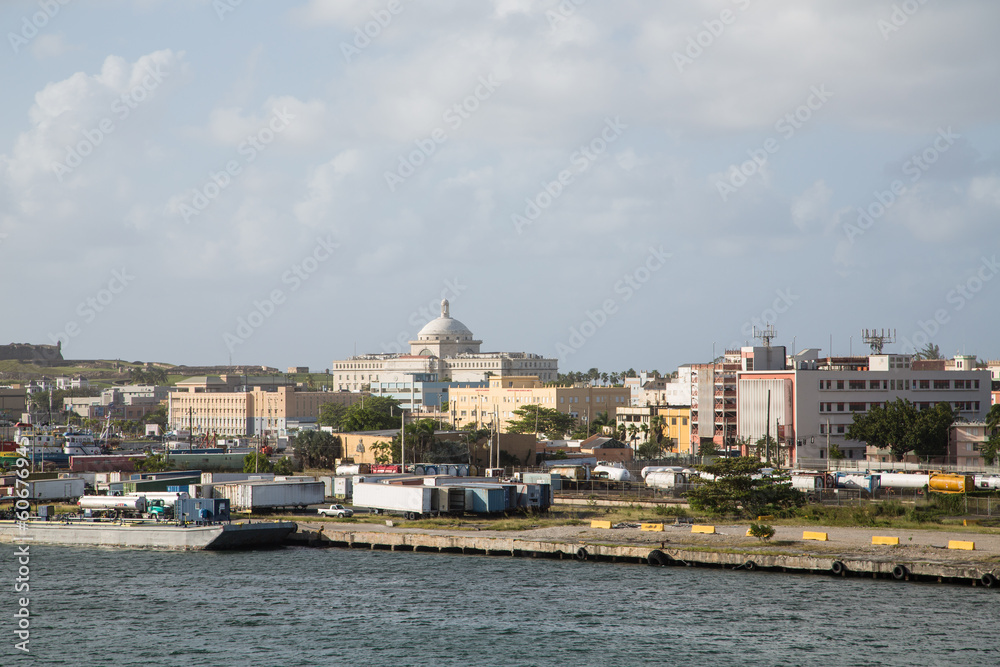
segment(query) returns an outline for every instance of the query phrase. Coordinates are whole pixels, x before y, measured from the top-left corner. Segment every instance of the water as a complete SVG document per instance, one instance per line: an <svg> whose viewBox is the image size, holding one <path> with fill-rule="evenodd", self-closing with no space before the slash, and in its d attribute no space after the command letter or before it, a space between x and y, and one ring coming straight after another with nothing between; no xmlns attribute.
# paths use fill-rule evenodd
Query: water
<svg viewBox="0 0 1000 667"><path fill-rule="evenodd" d="M272 665L601 665L997 665L996 634L1000 593L989 589L708 569L672 568L493 557L292 548L251 553L167 552L31 547L31 658L13 650L12 546L3 544L2 618L0 664L185 666Z"/></svg>

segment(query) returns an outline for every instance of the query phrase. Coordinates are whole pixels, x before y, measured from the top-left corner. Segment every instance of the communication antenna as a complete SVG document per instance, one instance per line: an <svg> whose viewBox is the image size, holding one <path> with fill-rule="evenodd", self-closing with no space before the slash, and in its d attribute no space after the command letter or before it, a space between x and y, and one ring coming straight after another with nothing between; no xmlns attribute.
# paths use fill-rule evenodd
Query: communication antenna
<svg viewBox="0 0 1000 667"><path fill-rule="evenodd" d="M753 337L762 340L766 348L771 348L771 340L777 336L773 325L767 324L763 329L753 328Z"/></svg>
<svg viewBox="0 0 1000 667"><path fill-rule="evenodd" d="M882 329L878 330L872 329L863 329L862 334L862 338L863 342L869 345L873 354L879 355L883 353L883 348L886 343L894 343L896 339L896 330Z"/></svg>

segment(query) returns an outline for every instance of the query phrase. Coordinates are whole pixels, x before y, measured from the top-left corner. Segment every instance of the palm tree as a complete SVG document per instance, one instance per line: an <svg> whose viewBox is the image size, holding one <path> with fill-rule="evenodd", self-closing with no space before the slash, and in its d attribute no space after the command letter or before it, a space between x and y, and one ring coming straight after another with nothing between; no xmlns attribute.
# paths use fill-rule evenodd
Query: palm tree
<svg viewBox="0 0 1000 667"><path fill-rule="evenodd" d="M928 342L926 346L915 355L918 359L933 360L942 359L938 345Z"/></svg>
<svg viewBox="0 0 1000 667"><path fill-rule="evenodd" d="M985 418L985 422L991 434L996 432L999 427L1000 429L1000 404L992 405Z"/></svg>
<svg viewBox="0 0 1000 667"><path fill-rule="evenodd" d="M637 438L637 434L639 430L635 423L631 423L627 426L627 430L629 438L632 443L634 449L634 442Z"/></svg>
<svg viewBox="0 0 1000 667"><path fill-rule="evenodd" d="M663 430L666 425L666 418L662 415L654 415L649 423L656 442L661 443L663 436Z"/></svg>
<svg viewBox="0 0 1000 667"><path fill-rule="evenodd" d="M643 436L643 440L648 443L649 439L650 427L648 423L643 422L640 426L640 429L639 429Z"/></svg>

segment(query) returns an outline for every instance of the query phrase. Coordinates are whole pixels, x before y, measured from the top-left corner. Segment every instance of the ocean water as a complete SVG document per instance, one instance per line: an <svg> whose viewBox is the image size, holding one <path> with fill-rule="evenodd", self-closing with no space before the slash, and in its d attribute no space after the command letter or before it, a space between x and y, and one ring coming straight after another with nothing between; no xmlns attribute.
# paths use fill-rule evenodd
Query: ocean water
<svg viewBox="0 0 1000 667"><path fill-rule="evenodd" d="M323 665L601 665L873 665L999 665L1000 593L995 589L709 569L358 550L293 548L240 552L161 552L31 546L29 655L14 649L15 571L12 545L0 545L4 552L0 665L274 666Z"/></svg>

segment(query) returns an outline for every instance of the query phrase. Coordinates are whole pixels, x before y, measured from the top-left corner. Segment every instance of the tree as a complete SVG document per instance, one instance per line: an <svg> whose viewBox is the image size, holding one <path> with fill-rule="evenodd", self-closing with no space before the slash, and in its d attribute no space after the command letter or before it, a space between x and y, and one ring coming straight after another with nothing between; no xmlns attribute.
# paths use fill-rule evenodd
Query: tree
<svg viewBox="0 0 1000 667"><path fill-rule="evenodd" d="M713 439L709 438L702 438L699 447L699 455L703 457L715 456L718 452L718 449Z"/></svg>
<svg viewBox="0 0 1000 667"><path fill-rule="evenodd" d="M768 457L776 457L777 453L777 440L772 436L767 435L759 437L753 446L754 453L757 458Z"/></svg>
<svg viewBox="0 0 1000 667"><path fill-rule="evenodd" d="M393 448L390 442L378 441L369 446L369 450L373 455L375 463L381 465L389 464L393 462Z"/></svg>
<svg viewBox="0 0 1000 667"><path fill-rule="evenodd" d="M643 437L643 441L649 441L650 427L648 423L641 423L639 428L641 433Z"/></svg>
<svg viewBox="0 0 1000 667"><path fill-rule="evenodd" d="M655 440L657 443L661 443L664 436L663 432L666 425L666 418L662 415L657 414L651 418L650 427Z"/></svg>
<svg viewBox="0 0 1000 667"><path fill-rule="evenodd" d="M987 465L993 465L1000 450L1000 417L1000 404L993 404L987 414L985 420L989 437L980 447L980 451Z"/></svg>
<svg viewBox="0 0 1000 667"><path fill-rule="evenodd" d="M244 473L269 473L273 471L273 465L267 456L259 452L253 452L245 455L244 459L243 470Z"/></svg>
<svg viewBox="0 0 1000 667"><path fill-rule="evenodd" d="M911 438L913 449L918 456L927 458L947 455L950 429L956 418L949 402L940 402L933 408L919 412L913 426Z"/></svg>
<svg viewBox="0 0 1000 667"><path fill-rule="evenodd" d="M908 452L914 448L914 430L918 414L914 405L907 399L897 399L883 407L878 405L874 406L864 413L854 413L853 422L847 428L846 439L864 442L873 447L889 449L894 460L899 461Z"/></svg>
<svg viewBox="0 0 1000 667"><path fill-rule="evenodd" d="M828 454L828 458L832 460L841 460L845 458L845 454L844 454L836 443L831 443L829 449Z"/></svg>
<svg viewBox="0 0 1000 667"><path fill-rule="evenodd" d="M144 424L158 424L160 428L160 434L166 433L167 428L167 407L163 405L159 405L156 409L144 416L141 421Z"/></svg>
<svg viewBox="0 0 1000 667"><path fill-rule="evenodd" d="M320 405L319 414L317 420L317 424L321 426L327 426L339 429L342 421L347 412L347 406L335 403L328 403Z"/></svg>
<svg viewBox="0 0 1000 667"><path fill-rule="evenodd" d="M660 458L663 452L663 444L654 440L649 440L640 445L639 446L636 453L638 458L647 460Z"/></svg>
<svg viewBox="0 0 1000 667"><path fill-rule="evenodd" d="M573 428L575 421L572 416L552 408L547 408L534 404L529 404L512 411L517 418L509 422L508 433L541 433L550 439L561 439Z"/></svg>
<svg viewBox="0 0 1000 667"><path fill-rule="evenodd" d="M307 431L301 431L294 437L294 447L298 457L306 467L312 467L333 469L336 463L336 459L341 457L342 441L339 437L326 432L311 430Z"/></svg>
<svg viewBox="0 0 1000 667"><path fill-rule="evenodd" d="M348 432L392 429L399 425L399 402L394 398L373 396L365 398L363 408L361 403L357 403L348 407L341 420L340 425L343 431Z"/></svg>
<svg viewBox="0 0 1000 667"><path fill-rule="evenodd" d="M920 350L915 355L917 359L930 360L937 360L942 358L941 356L939 347L935 344L928 342L926 346Z"/></svg>
<svg viewBox="0 0 1000 667"><path fill-rule="evenodd" d="M697 511L709 511L725 514L734 514L754 517L801 505L805 502L804 494L792 488L789 480L764 477L754 479L754 475L759 476L764 464L754 457L721 458L713 464L696 466L700 470L714 476L712 481L697 480L695 486L687 495L691 507Z"/></svg>
<svg viewBox="0 0 1000 667"><path fill-rule="evenodd" d="M635 447L635 441L638 437L639 429L634 422L627 425L627 431L629 440L632 444L633 448Z"/></svg>

